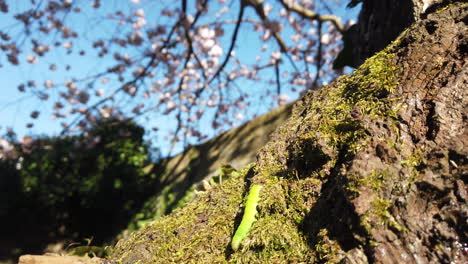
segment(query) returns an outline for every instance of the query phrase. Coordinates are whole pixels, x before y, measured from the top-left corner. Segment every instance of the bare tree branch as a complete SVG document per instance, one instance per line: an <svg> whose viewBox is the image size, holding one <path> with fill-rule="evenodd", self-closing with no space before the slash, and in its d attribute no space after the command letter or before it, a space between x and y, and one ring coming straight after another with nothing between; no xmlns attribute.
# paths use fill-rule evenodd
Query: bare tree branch
<svg viewBox="0 0 468 264"><path fill-rule="evenodd" d="M322 64L322 21L319 21L318 24L318 34L319 38L318 47L316 58L316 74L313 82L313 86L315 87L319 87L318 82L320 77L320 73Z"/></svg>
<svg viewBox="0 0 468 264"><path fill-rule="evenodd" d="M104 103L114 98L116 94L122 91L127 87L134 84L144 77L148 72L157 58L157 54L169 45L170 40L175 31L182 21L180 18L174 25L168 35L164 43L159 49L159 50L151 53L151 57L149 62L145 66L141 72L133 79L127 82L117 89L111 94L100 100L88 108L87 112L90 113ZM69 128L73 126L81 120L82 116L78 116L71 122L69 126L63 129L60 134L62 136L69 131Z"/></svg>
<svg viewBox="0 0 468 264"><path fill-rule="evenodd" d="M277 91L278 101L278 105L280 105L280 100L281 88L280 77L279 64L279 60L277 60L275 64L275 73L276 79Z"/></svg>
<svg viewBox="0 0 468 264"><path fill-rule="evenodd" d="M242 20L244 12L245 6L244 4L241 4L237 20L233 34L231 40L230 46L223 62L220 67L219 67L215 73L208 82L209 85L220 73L222 71L229 60L231 56L231 52L233 51L237 38L239 30Z"/></svg>
<svg viewBox="0 0 468 264"><path fill-rule="evenodd" d="M149 70L153 65L157 58L157 54L165 48L170 47L170 41L177 28L182 25L186 18L186 13L187 5L186 0L182 0L182 6L183 14L173 26L162 46L156 51L151 53L150 61L147 63L143 69L136 77L122 85L122 86L106 97L100 100L88 108L87 112L88 114L92 111L97 109L101 105L106 102L114 98L115 95L122 91L127 87L135 84L139 81L146 76ZM63 129L59 135L63 135L70 130L68 129L73 126L81 120L82 116L79 116L73 120L68 127ZM195 16L194 20L190 25L187 30L192 29L202 13L202 10L198 10ZM191 42L189 42L189 54L188 59L193 53L193 47ZM205 7L208 1L206 0L201 4ZM195 58L200 65L202 64L196 55ZM185 64L184 69L187 68ZM186 60L186 65L188 62Z"/></svg>
<svg viewBox="0 0 468 264"><path fill-rule="evenodd" d="M320 22L323 22L328 21L334 24L335 28L342 34L345 30L344 26L340 21L339 17L332 15L321 15L316 13L312 11L296 5L290 5L284 0L279 0L279 1L287 11L294 12L300 15L301 17L312 20L316 20Z"/></svg>
<svg viewBox="0 0 468 264"><path fill-rule="evenodd" d="M186 16L187 10L187 0L182 0L181 5L182 3L182 8L183 16Z"/></svg>
<svg viewBox="0 0 468 264"><path fill-rule="evenodd" d="M169 149L168 156L170 156L174 148L177 141L177 135L182 127L183 123L182 122L182 111L181 109L183 105L181 95L182 87L184 83L186 75L182 75L178 85L177 92L179 100L179 107L178 112L176 116L177 122L177 127L174 133L174 137L171 141L171 145ZM182 72L185 72L187 70L188 64L191 58L192 54L194 54L193 46L191 40L188 27L185 30L186 41L188 42L188 49L185 61L183 67ZM198 13L196 14L200 13L202 12L196 12Z"/></svg>
<svg viewBox="0 0 468 264"><path fill-rule="evenodd" d="M273 35L273 36L280 47L280 51L287 57L294 69L298 72L300 72L297 66L294 61L291 57L288 52L288 48L282 38L278 31L273 31L272 29ZM251 2L253 1L246 1L248 4L254 8L256 13L261 19L264 24L268 24L269 20L264 11L263 5L261 1L255 2L257 1Z"/></svg>

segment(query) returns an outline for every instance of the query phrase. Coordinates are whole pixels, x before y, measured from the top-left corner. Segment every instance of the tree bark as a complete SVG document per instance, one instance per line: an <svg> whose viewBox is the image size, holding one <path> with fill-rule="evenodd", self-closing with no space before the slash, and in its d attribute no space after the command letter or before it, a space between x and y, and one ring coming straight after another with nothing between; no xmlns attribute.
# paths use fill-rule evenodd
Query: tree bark
<svg viewBox="0 0 468 264"><path fill-rule="evenodd" d="M344 47L334 62L334 68L341 68L345 66L358 67L368 58L383 49L410 25L423 19L429 14L441 6L446 6L451 3L457 1L447 0L402 0L398 1L388 0L353 0L348 7L354 7L357 3L362 2L362 8L359 15L358 23L352 26L343 35Z"/></svg>
<svg viewBox="0 0 468 264"><path fill-rule="evenodd" d="M467 242L467 218L468 132L466 128L468 116L468 59L467 4L455 3L434 11L402 33L392 44L369 59L351 75L342 77L321 90L308 92L296 105L291 118L275 132L273 138L258 154L257 162L222 184L214 187L180 210L151 224L117 245L109 261L117 263L251 263L464 263L468 261ZM256 221L237 251L230 249L230 242L242 216L241 206L251 184L262 185Z"/></svg>

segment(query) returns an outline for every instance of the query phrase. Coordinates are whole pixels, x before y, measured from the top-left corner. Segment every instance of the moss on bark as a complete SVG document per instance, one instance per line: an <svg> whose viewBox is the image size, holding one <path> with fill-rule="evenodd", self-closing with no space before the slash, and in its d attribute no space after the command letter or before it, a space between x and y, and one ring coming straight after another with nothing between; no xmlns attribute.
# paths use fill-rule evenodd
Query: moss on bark
<svg viewBox="0 0 468 264"><path fill-rule="evenodd" d="M443 225L454 225L442 219L434 217L433 211L419 211L418 202L436 211L449 206L451 210L463 214L463 197L450 196L462 182L460 168L466 168L466 160L459 158L468 153L467 146L456 146L454 142L463 136L463 111L467 104L463 96L455 102L444 101L447 94L467 94L455 84L454 89L447 88L448 83L463 83L463 56L457 55L466 51L466 28L461 23L467 5L455 4L446 10L427 17L441 24L431 34L427 34L427 20L415 25L389 47L369 59L351 75L342 77L318 91L309 92L296 104L291 118L275 132L272 140L259 152L256 163L223 183L215 186L186 206L148 226L117 245L110 260L120 263L215 263L337 263L341 261L352 263L362 262L400 263L434 259L459 261L456 255L456 243L463 244L463 232L456 228L444 230ZM263 185L258 208L257 220L237 252L233 252L229 245L242 216L242 204L251 184ZM436 96L440 102L436 110L420 106ZM449 169L449 156L457 166L457 170ZM417 235L424 237L419 244L413 245ZM447 64L441 62L454 60L449 72ZM439 46L429 45L436 39L440 40ZM424 226L414 223L415 219L425 222ZM454 216L454 224L464 222ZM451 205L443 204L443 199L452 201ZM433 247L433 240L444 247ZM459 126L444 126L447 121ZM459 36L456 44L448 42ZM444 112L450 103L450 114ZM431 58L423 57L430 52ZM445 184L443 189L436 184Z"/></svg>

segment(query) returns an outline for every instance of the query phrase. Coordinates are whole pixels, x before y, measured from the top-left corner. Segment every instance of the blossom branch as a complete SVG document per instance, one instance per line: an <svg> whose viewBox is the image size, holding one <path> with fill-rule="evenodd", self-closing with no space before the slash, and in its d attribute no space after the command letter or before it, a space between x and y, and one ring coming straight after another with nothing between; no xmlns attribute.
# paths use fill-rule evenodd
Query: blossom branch
<svg viewBox="0 0 468 264"><path fill-rule="evenodd" d="M219 67L215 73L208 82L209 85L220 73L228 62L230 58L236 42L239 30L242 20L244 12L245 6L244 4L241 4L237 20L233 34L231 40L230 46L225 58L223 62L220 67Z"/></svg>
<svg viewBox="0 0 468 264"><path fill-rule="evenodd" d="M291 11L298 14L299 15L303 18L312 20L316 20L320 22L324 22L327 21L331 22L340 33L344 33L345 29L344 25L340 22L340 18L334 15L321 15L317 13L294 4L290 5L290 1L283 0L279 0L279 1L286 10L291 12Z"/></svg>
<svg viewBox="0 0 468 264"><path fill-rule="evenodd" d="M316 58L316 74L313 82L313 86L315 87L319 87L318 82L320 77L320 73L322 64L322 23L320 20L318 23L318 34L319 38L318 47Z"/></svg>
<svg viewBox="0 0 468 264"><path fill-rule="evenodd" d="M280 35L278 30L272 30L273 32L273 36L275 39L280 48L281 53L285 54L285 55L288 59L293 67L297 72L300 72L297 66L294 61L291 57L288 52L288 48ZM266 14L265 13L263 5L261 2L253 2L255 3L248 2L255 10L257 14L261 19L264 24L268 24L269 20Z"/></svg>
<svg viewBox="0 0 468 264"><path fill-rule="evenodd" d="M153 65L157 58L157 54L165 48L169 46L172 36L180 25L182 20L180 18L173 26L162 46L156 51L151 53L151 56L149 61L145 66L141 72L131 80L127 82L117 89L111 94L100 100L94 104L89 107L86 112L89 113L94 110L95 110L101 105L108 101L113 99L117 93L124 91L128 87L135 84L145 76L146 76L149 70ZM61 131L60 135L62 136L69 131L70 127L72 127L82 119L82 116L78 116L66 127Z"/></svg>
<svg viewBox="0 0 468 264"><path fill-rule="evenodd" d="M275 73L277 89L278 103L279 106L280 104L280 100L281 88L280 77L279 64L279 60L277 60L275 64Z"/></svg>

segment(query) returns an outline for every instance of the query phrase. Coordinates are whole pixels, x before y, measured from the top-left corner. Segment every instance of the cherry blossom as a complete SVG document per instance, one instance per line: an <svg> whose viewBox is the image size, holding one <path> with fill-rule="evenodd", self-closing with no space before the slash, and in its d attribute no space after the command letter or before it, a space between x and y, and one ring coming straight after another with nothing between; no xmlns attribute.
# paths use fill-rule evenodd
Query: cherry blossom
<svg viewBox="0 0 468 264"><path fill-rule="evenodd" d="M243 120L244 119L244 115L241 113L236 113L234 116L235 119L239 120Z"/></svg>
<svg viewBox="0 0 468 264"><path fill-rule="evenodd" d="M53 83L51 80L47 80L44 82L44 86L47 88L52 88L54 84Z"/></svg>
<svg viewBox="0 0 468 264"><path fill-rule="evenodd" d="M32 64L36 64L38 62L38 58L36 56L32 55L28 55L27 60L28 62Z"/></svg>
<svg viewBox="0 0 468 264"><path fill-rule="evenodd" d="M278 98L279 104L281 105L287 103L290 99L290 97L286 94L281 94Z"/></svg>
<svg viewBox="0 0 468 264"><path fill-rule="evenodd" d="M328 11L340 7L339 3L327 3L327 8L321 1L307 0L267 0L254 3L248 1L235 1L229 4L224 0L212 1L187 1L185 9L183 3L163 0L152 6L149 1L132 0L124 1L129 7L120 9L103 8L100 1L80 1L64 0L30 4L31 10L13 10L7 1L0 1L0 12L12 14L19 28L11 31L0 30L0 64L37 69L43 77L24 81L16 86L19 92L32 95L50 107L41 107L41 117L48 115L63 122L64 131L72 131L76 128L86 131L96 119L116 117L137 119L145 116L155 120L167 117L174 121L172 128L156 127L157 133L174 133L171 140L186 137L194 144L208 135L212 136L258 114L248 107L260 101L266 105L284 104L294 99L307 89L316 89L341 73L331 69L334 58L341 49L341 22L337 16L333 22L321 21L321 15L334 16ZM200 132L199 123L210 124L216 132ZM38 109L31 113L27 126L31 127L40 114ZM318 14L313 19L293 10L308 10ZM88 65L74 59L79 55L85 61L94 61L96 65ZM342 27L347 28L355 22L349 20ZM83 68L89 69L85 75Z"/></svg>

